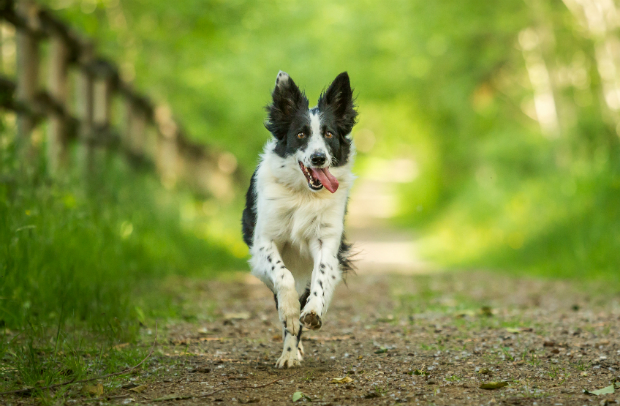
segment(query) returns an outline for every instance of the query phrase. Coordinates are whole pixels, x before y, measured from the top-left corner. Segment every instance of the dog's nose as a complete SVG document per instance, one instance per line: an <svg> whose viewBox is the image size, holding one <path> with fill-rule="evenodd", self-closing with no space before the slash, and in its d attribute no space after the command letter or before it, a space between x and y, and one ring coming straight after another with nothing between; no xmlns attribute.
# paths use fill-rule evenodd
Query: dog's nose
<svg viewBox="0 0 620 406"><path fill-rule="evenodd" d="M320 151L316 151L311 155L310 160L311 158L311 163L315 166L320 166L324 164L326 160L326 155L325 153Z"/></svg>

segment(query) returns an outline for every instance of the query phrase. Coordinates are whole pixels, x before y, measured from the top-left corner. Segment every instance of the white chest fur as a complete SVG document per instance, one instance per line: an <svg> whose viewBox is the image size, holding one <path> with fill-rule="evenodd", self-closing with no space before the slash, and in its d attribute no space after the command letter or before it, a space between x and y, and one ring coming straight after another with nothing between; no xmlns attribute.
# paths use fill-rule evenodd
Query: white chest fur
<svg viewBox="0 0 620 406"><path fill-rule="evenodd" d="M334 194L327 190L311 191L300 172L297 161L294 157L282 158L270 152L268 146L256 173L256 208L257 220L254 238L265 238L274 242L282 254L283 260L293 274L300 275L313 272L309 245L312 241L328 239L340 240L344 226L344 218L349 191L354 179L349 164L336 168L332 168L332 174L338 179L340 186Z"/></svg>

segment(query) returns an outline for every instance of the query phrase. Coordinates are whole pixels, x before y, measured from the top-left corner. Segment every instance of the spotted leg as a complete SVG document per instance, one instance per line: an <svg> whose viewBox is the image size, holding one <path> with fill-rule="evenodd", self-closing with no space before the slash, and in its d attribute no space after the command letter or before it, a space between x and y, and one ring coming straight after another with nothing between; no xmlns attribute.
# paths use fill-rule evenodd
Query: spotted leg
<svg viewBox="0 0 620 406"><path fill-rule="evenodd" d="M294 279L291 273L285 266L276 245L271 241L263 241L259 240L252 246L252 258L250 262L253 274L263 281L274 293L278 310L279 318L283 325L284 335L284 352L275 365L280 368L300 366L297 354L297 336L301 334L299 318L300 312L300 305Z"/></svg>
<svg viewBox="0 0 620 406"><path fill-rule="evenodd" d="M322 324L322 318L326 312L332 297L335 288L341 279L341 274L340 265L337 257L339 244L339 240L316 240L311 245L311 249L314 263L309 296L301 314L300 321L305 328L313 330L317 330L321 328Z"/></svg>
<svg viewBox="0 0 620 406"><path fill-rule="evenodd" d="M301 325L297 336L290 334L288 330L283 327L282 334L284 346L282 354L276 365L280 368L287 366L291 366L298 365L303 359L304 351L301 339L303 328ZM276 307L279 310L278 300L275 294L274 296ZM295 363L295 356L299 362ZM305 297L307 297L306 293Z"/></svg>

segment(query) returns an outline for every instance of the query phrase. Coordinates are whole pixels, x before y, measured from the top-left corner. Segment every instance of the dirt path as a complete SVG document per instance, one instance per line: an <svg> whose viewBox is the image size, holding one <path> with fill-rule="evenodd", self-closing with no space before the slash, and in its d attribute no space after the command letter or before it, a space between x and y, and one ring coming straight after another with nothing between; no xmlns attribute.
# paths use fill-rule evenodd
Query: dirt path
<svg viewBox="0 0 620 406"><path fill-rule="evenodd" d="M513 404L534 405L568 405L620 403L620 393L597 396L583 393L607 387L620 378L620 295L602 287L511 278L488 273L453 273L429 272L431 268L416 258L413 236L388 229L384 223L394 205L393 185L365 183L358 187L351 210L351 222L359 227L349 231L363 251L360 272L349 277L346 285L340 285L321 331L303 334L306 355L301 368L281 371L273 367L281 351L280 327L270 291L246 273L223 281L176 281L168 286L186 302L186 313L198 316L199 322L169 324L162 333L165 341L147 369L131 383L110 393L116 403L233 404L237 403L290 404L296 392L305 394L297 401L318 404L390 404L401 403L447 405ZM482 384L501 381L507 386L490 390L481 389ZM130 391L132 385L146 385L140 393ZM260 389L238 388L268 384Z"/></svg>
<svg viewBox="0 0 620 406"><path fill-rule="evenodd" d="M146 390L139 394L120 389L112 394L128 396L116 402L153 403L156 399L169 398L176 404L291 403L295 392L302 392L317 404L392 404L400 402L443 405L518 404L556 405L607 404L600 401L620 401L620 394L597 396L583 394L584 388L591 391L609 386L616 379L620 380L620 301L618 296L603 290L585 292L578 287L563 283L506 278L484 273L459 273L428 276L363 275L349 278L348 286L341 286L321 331L304 334L306 356L300 369L276 370L274 364L281 351L279 324L269 291L251 278L180 286L178 291L194 292L189 299L198 306L187 312L212 312L209 321L169 325L164 331L166 341L143 374L136 379L134 385L146 384ZM507 386L494 390L479 389L482 383L507 382ZM235 387L270 383L277 379L282 380L261 389L234 389ZM226 389L208 398L181 399L185 396L199 396L219 389Z"/></svg>

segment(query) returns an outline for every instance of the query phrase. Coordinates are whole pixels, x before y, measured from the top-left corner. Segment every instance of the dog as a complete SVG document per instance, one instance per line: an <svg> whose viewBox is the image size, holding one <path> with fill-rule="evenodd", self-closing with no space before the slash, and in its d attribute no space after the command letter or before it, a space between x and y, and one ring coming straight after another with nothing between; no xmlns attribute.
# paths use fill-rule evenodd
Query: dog
<svg viewBox="0 0 620 406"><path fill-rule="evenodd" d="M258 165L251 179L242 218L243 239L250 249L252 274L259 278L273 293L283 332L283 351L275 367L284 368L299 366L304 354L301 338L303 328L314 330L320 329L335 288L346 272L352 270L351 245L345 240L344 221L349 193L355 177L351 170L355 150L351 134L358 115L348 73L342 72L321 95L316 107L310 108L308 99L287 73L280 71L277 75L271 103L266 108L268 116L265 126L273 137L265 146Z"/></svg>

